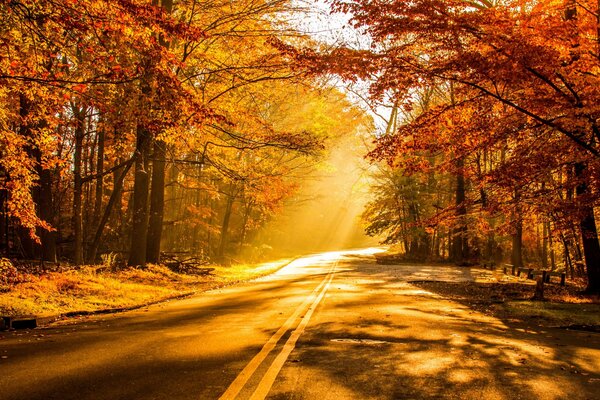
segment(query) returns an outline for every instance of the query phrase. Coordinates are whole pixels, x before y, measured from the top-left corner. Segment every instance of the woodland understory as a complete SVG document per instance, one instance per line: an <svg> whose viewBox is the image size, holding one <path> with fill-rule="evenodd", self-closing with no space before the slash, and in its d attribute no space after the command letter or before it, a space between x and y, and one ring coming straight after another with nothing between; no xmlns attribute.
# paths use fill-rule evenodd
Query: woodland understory
<svg viewBox="0 0 600 400"><path fill-rule="evenodd" d="M258 240L260 231L287 205L299 201L298 190L322 165L329 151L348 137L373 141L368 157L373 171L370 201L363 215L367 232L398 248L407 260L450 261L463 265L490 262L568 271L569 278L585 278L587 293L600 293L600 252L595 215L600 197L600 15L597 1L490 0L333 0L330 10L350 18L348 26L361 36L356 44L322 43L291 23L310 10L310 3L282 0L152 0L0 0L0 249L7 259L40 260L50 267L60 261L76 266L98 263L113 254L130 266L154 265L167 257L195 257L200 263L225 262L238 257L268 257L268 247Z"/></svg>

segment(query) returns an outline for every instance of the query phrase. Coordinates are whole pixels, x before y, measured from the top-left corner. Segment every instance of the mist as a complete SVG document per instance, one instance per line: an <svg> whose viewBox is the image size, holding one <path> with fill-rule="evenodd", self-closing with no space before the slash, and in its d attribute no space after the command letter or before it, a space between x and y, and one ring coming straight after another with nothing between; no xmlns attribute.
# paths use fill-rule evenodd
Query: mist
<svg viewBox="0 0 600 400"><path fill-rule="evenodd" d="M364 232L364 225L360 217L367 200L367 194L370 176L368 163L364 158L366 148L357 135L338 139L330 149L327 157L304 181L297 193L284 205L283 210L257 234L257 241L264 244L265 252L273 256L283 256L303 254L313 252L364 247L378 244L378 239L367 236Z"/></svg>

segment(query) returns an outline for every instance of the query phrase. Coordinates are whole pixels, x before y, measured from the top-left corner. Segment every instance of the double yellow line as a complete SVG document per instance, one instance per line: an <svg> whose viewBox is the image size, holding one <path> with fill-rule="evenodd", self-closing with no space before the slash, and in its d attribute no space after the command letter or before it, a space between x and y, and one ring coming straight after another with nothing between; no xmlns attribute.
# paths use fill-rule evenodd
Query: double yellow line
<svg viewBox="0 0 600 400"><path fill-rule="evenodd" d="M240 373L218 400L234 400L236 397L256 371L261 364L274 348L285 333L292 328L296 321L303 312L305 312L304 316L287 340L279 353L269 367L250 398L250 400L260 400L266 398L279 372L295 346L298 339L305 329L315 309L323 298L333 279L335 269L338 262L336 261L329 270L327 275L320 283L285 322L269 339L262 348L246 366Z"/></svg>

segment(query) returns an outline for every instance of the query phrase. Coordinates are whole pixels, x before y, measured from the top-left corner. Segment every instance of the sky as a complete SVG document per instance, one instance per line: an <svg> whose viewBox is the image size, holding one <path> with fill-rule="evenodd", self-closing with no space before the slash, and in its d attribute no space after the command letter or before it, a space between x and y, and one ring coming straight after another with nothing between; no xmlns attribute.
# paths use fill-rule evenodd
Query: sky
<svg viewBox="0 0 600 400"><path fill-rule="evenodd" d="M356 49L371 49L371 42L369 37L352 26L350 21L351 15L330 12L330 2L322 0L296 0L297 4L309 11L305 13L301 13L291 21L299 31L309 35L315 40L332 48L343 46ZM391 110L391 107L381 104L373 105L366 102L368 95L368 82L363 81L354 83L351 87L345 83L340 81L336 84L341 91L345 92L351 101L366 110L372 116L379 133L385 132Z"/></svg>

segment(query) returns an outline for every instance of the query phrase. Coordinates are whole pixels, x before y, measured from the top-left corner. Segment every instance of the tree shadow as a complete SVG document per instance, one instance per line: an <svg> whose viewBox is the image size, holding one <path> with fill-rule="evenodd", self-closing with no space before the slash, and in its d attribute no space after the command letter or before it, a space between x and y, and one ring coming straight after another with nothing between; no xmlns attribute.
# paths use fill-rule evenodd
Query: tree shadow
<svg viewBox="0 0 600 400"><path fill-rule="evenodd" d="M445 299L443 293L433 293L403 279L402 266L364 264L365 260L358 259L347 264L332 283L339 290L327 300L298 343L292 357L300 362L286 364L269 398L274 399L312 398L337 399L596 399L600 391L599 358L600 354L600 335L566 331L494 318L482 314L469 303ZM328 388L324 393L319 387Z"/></svg>

